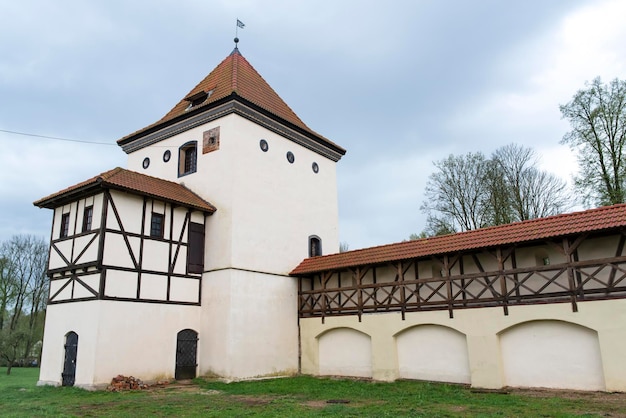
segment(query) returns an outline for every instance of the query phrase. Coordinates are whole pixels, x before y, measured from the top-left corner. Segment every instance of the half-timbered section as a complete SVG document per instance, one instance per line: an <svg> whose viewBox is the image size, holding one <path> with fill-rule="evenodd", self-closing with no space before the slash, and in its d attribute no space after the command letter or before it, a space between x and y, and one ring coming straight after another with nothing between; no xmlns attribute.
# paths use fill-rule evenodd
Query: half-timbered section
<svg viewBox="0 0 626 418"><path fill-rule="evenodd" d="M609 207L473 231L306 259L291 273L299 277L299 308L303 350L303 370L309 373L344 374L388 379L402 377L470 383L477 386L499 387L503 385L564 387L582 389L625 390L626 379L617 377L608 365L616 366L623 373L626 356L609 356L612 330L618 327L626 336L626 324L614 320L626 312L626 205ZM484 364L480 350L468 346L470 338L478 335L499 341L490 351L495 358ZM525 346L534 352L532 341L542 334L543 338L533 343L549 352L559 352L556 360L545 353L529 361L527 353L520 353L518 347ZM395 334L383 336L373 323L395 330ZM573 378L563 371L573 368L589 374ZM562 334L571 341L566 346L551 340ZM342 355L340 349L348 341L355 341L349 353ZM514 340L504 324L519 326ZM387 351L375 352L375 344L388 344ZM504 355L503 373L497 360ZM354 351L367 354L359 360ZM576 352L572 359L563 350ZM580 364L584 355L591 364ZM571 364L563 364L563 358L571 359ZM582 347L589 347L585 353L577 351ZM564 369L553 371L555 363ZM519 354L518 358L507 352Z"/></svg>
<svg viewBox="0 0 626 418"><path fill-rule="evenodd" d="M215 208L181 185L119 168L116 168L70 188L36 202L38 206L54 209L54 213L48 273L50 280L49 304L63 303L97 299L110 300L200 305L201 280L203 269L205 218L214 212Z"/></svg>
<svg viewBox="0 0 626 418"><path fill-rule="evenodd" d="M182 185L120 168L116 168L35 202L38 206L54 210L48 270L50 284L40 379L40 383L78 385L90 388L106 383L114 375L121 372L151 378L176 373L176 336L183 330L199 329L206 219L216 208Z"/></svg>

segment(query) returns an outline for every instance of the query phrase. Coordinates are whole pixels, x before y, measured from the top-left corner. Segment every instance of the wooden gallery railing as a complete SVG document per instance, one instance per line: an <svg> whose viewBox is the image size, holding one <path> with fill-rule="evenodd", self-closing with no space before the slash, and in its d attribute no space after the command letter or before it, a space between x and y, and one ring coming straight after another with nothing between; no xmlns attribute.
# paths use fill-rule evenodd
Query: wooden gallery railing
<svg viewBox="0 0 626 418"><path fill-rule="evenodd" d="M518 305L569 302L576 313L578 301L617 298L626 298L626 256L575 262L577 257L566 257L565 263L519 268L504 268L493 271L484 271L468 274L451 274L452 267L464 258L459 255L427 260L404 260L383 265L363 266L347 269L331 270L299 278L299 317L320 317L344 315L358 315L360 320L362 314L380 312L401 312L403 320L406 312L434 310L447 310L452 319L454 309L482 307L501 307L508 316L508 307ZM418 263L425 261L436 262L442 266L442 277L417 278ZM502 253L499 249L496 254L500 267L504 267ZM381 282L380 277L387 277L387 281ZM464 254L477 260L475 256Z"/></svg>

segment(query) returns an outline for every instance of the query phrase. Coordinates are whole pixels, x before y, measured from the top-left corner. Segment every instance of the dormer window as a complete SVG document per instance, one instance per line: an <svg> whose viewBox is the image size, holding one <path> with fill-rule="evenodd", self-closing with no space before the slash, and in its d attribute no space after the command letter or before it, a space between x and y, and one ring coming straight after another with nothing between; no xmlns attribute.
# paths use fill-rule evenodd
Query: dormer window
<svg viewBox="0 0 626 418"><path fill-rule="evenodd" d="M186 109L186 111L191 110L191 109L204 103L211 95L213 91L213 89L212 89L208 91L201 91L192 95L191 95L184 99L186 101L190 103Z"/></svg>
<svg viewBox="0 0 626 418"><path fill-rule="evenodd" d="M190 174L196 172L197 166L197 141L191 141L179 147L179 177Z"/></svg>

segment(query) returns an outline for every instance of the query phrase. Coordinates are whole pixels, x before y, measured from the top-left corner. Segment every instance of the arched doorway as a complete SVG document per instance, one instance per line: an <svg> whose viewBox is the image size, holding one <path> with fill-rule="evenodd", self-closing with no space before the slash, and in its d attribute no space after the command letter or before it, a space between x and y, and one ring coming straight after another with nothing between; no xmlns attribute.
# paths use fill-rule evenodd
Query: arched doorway
<svg viewBox="0 0 626 418"><path fill-rule="evenodd" d="M65 349L65 355L64 366L62 374L62 386L74 386L75 381L77 353L78 335L72 331L66 334Z"/></svg>
<svg viewBox="0 0 626 418"><path fill-rule="evenodd" d="M196 377L197 357L197 349L198 333L190 329L181 330L177 335L176 361L175 378L176 380L187 379L192 379Z"/></svg>

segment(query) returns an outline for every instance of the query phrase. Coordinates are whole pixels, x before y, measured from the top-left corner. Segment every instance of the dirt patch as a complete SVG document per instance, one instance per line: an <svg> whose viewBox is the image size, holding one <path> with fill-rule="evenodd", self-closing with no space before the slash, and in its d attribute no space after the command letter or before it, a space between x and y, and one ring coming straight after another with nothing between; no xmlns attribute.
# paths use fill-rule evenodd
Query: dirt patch
<svg viewBox="0 0 626 418"><path fill-rule="evenodd" d="M531 389L521 388L506 388L512 394L518 394L524 396L545 398L556 397L567 399L575 399L594 400L618 404L626 406L626 393L622 392L596 392L584 391L566 390L542 388L535 388Z"/></svg>
<svg viewBox="0 0 626 418"><path fill-rule="evenodd" d="M261 397L257 397L237 395L238 396L232 396L232 399L235 399L240 402L248 406L260 406L269 404L272 400L267 398Z"/></svg>
<svg viewBox="0 0 626 418"><path fill-rule="evenodd" d="M603 412L602 416L626 418L626 393L622 392L597 392L540 388L527 389L525 388L507 388L512 395L516 395L539 398L558 398L576 401L581 401L593 405ZM582 415L590 413L593 414L598 412L592 412L582 409L578 412Z"/></svg>
<svg viewBox="0 0 626 418"><path fill-rule="evenodd" d="M207 389L203 389L192 381L188 380L186 381L176 381L164 383L154 384L149 386L145 391L155 393L153 394L157 395L162 392L166 391L170 392L171 391L183 393L199 394L208 395L219 395L225 393L218 390Z"/></svg>
<svg viewBox="0 0 626 418"><path fill-rule="evenodd" d="M329 405L325 402L327 401L319 400L315 400L317 401L307 401L302 403L302 405L312 408L318 409L322 409Z"/></svg>

